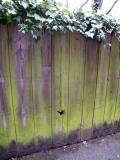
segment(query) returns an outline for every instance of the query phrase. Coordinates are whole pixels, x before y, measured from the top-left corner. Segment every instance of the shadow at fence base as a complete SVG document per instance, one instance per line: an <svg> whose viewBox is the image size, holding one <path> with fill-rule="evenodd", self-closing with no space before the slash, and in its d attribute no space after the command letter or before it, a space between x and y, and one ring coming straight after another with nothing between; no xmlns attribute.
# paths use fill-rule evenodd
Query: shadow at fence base
<svg viewBox="0 0 120 160"><path fill-rule="evenodd" d="M21 144L23 143L17 143L13 141L11 143L9 147L10 148L6 148L0 147L0 160L8 160L10 158L20 157L32 154L33 153L41 151L51 149L49 148L53 148L52 147L51 139L47 139L43 140L39 139L37 143L33 140L28 144L26 145Z"/></svg>
<svg viewBox="0 0 120 160"><path fill-rule="evenodd" d="M97 138L108 135L113 134L117 132L120 132L120 121L115 121L114 123L110 124L104 123L104 124L97 127L94 127L93 130L93 134L92 138Z"/></svg>
<svg viewBox="0 0 120 160"><path fill-rule="evenodd" d="M10 148L6 148L0 147L0 160L7 160L11 158L12 157L19 157L29 155L36 152L44 151L55 148L60 147L65 145L69 145L81 142L82 141L97 138L108 135L113 134L117 132L120 132L120 121L116 121L114 124L110 124L104 123L103 125L99 125L99 126L93 128L92 132L91 137L87 137L83 139L82 140L78 134L79 130L80 129L77 129L71 132L67 137L61 138L61 135L57 135L54 139L49 138L47 139L38 139L37 143L33 140L28 144L26 145L21 144L23 143L17 143L14 141L12 141L9 147ZM89 130L85 130L84 129L83 134L86 134L85 135L91 131L91 130L87 129Z"/></svg>

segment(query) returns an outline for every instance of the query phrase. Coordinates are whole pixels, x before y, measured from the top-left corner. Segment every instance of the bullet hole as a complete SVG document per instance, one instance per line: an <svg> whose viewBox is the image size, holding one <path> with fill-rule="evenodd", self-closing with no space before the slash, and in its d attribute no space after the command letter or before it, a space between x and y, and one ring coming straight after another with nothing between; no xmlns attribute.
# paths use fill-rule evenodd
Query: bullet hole
<svg viewBox="0 0 120 160"><path fill-rule="evenodd" d="M56 111L58 112L61 117L65 112L64 110L59 110L61 111Z"/></svg>

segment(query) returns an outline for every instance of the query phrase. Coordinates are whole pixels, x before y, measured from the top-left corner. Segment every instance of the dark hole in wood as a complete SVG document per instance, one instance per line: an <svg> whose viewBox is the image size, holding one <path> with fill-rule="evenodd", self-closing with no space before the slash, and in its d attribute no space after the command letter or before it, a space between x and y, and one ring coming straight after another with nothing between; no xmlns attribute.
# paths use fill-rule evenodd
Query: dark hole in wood
<svg viewBox="0 0 120 160"><path fill-rule="evenodd" d="M58 112L61 117L65 112L64 110L59 110L61 111L56 111Z"/></svg>

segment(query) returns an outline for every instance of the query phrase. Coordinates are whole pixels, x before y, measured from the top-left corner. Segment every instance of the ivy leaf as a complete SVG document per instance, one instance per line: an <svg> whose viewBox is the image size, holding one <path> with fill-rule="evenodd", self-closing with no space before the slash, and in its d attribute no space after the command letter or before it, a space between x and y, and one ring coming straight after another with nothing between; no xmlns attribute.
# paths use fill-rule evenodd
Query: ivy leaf
<svg viewBox="0 0 120 160"><path fill-rule="evenodd" d="M16 13L18 12L14 9L16 8L10 8L12 9L8 9L8 13L14 15L18 14Z"/></svg>
<svg viewBox="0 0 120 160"><path fill-rule="evenodd" d="M34 14L27 12L27 17L34 17Z"/></svg>
<svg viewBox="0 0 120 160"><path fill-rule="evenodd" d="M25 30L20 31L24 34L26 33Z"/></svg>
<svg viewBox="0 0 120 160"><path fill-rule="evenodd" d="M73 30L72 26L68 25L67 28L71 31L73 32Z"/></svg>
<svg viewBox="0 0 120 160"><path fill-rule="evenodd" d="M101 29L103 26L103 24L91 24L93 28Z"/></svg>
<svg viewBox="0 0 120 160"><path fill-rule="evenodd" d="M19 3L24 7L22 8L27 9L29 5L28 2L27 2L24 0L23 0Z"/></svg>
<svg viewBox="0 0 120 160"><path fill-rule="evenodd" d="M53 30L57 31L58 27L57 26L53 26Z"/></svg>
<svg viewBox="0 0 120 160"><path fill-rule="evenodd" d="M47 16L51 15L51 13L52 12L48 11L45 13Z"/></svg>
<svg viewBox="0 0 120 160"><path fill-rule="evenodd" d="M55 18L57 15L56 13L51 13L50 16L51 18Z"/></svg>
<svg viewBox="0 0 120 160"><path fill-rule="evenodd" d="M38 14L34 14L35 21L36 20L40 20L41 22L41 18Z"/></svg>
<svg viewBox="0 0 120 160"><path fill-rule="evenodd" d="M69 14L71 12L66 8L64 9L63 10L63 11L65 14Z"/></svg>
<svg viewBox="0 0 120 160"><path fill-rule="evenodd" d="M46 19L42 17L40 17L40 20L43 24L46 20Z"/></svg>
<svg viewBox="0 0 120 160"><path fill-rule="evenodd" d="M87 37L93 38L94 36L94 30L92 29L86 32L85 33Z"/></svg>
<svg viewBox="0 0 120 160"><path fill-rule="evenodd" d="M59 24L59 29L62 31L64 31L64 27L60 25Z"/></svg>
<svg viewBox="0 0 120 160"><path fill-rule="evenodd" d="M38 37L36 36L38 35L32 34L33 37L36 41Z"/></svg>
<svg viewBox="0 0 120 160"><path fill-rule="evenodd" d="M49 18L47 20L49 24L53 22L53 19Z"/></svg>
<svg viewBox="0 0 120 160"><path fill-rule="evenodd" d="M18 23L22 22L21 21L21 17L20 16L16 17L18 16L14 17L14 21L16 21Z"/></svg>

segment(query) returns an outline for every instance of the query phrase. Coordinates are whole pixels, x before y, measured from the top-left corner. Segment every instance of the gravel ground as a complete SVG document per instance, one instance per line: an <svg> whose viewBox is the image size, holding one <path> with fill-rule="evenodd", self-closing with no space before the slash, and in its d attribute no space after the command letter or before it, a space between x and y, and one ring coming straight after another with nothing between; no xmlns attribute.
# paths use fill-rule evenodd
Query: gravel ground
<svg viewBox="0 0 120 160"><path fill-rule="evenodd" d="M19 158L19 160L120 160L120 133L117 133L117 134L105 137L105 138L98 139L89 141L89 142L84 141L84 142L74 145L61 147L61 148L56 149L44 152L36 153L32 155L27 156L22 158Z"/></svg>

